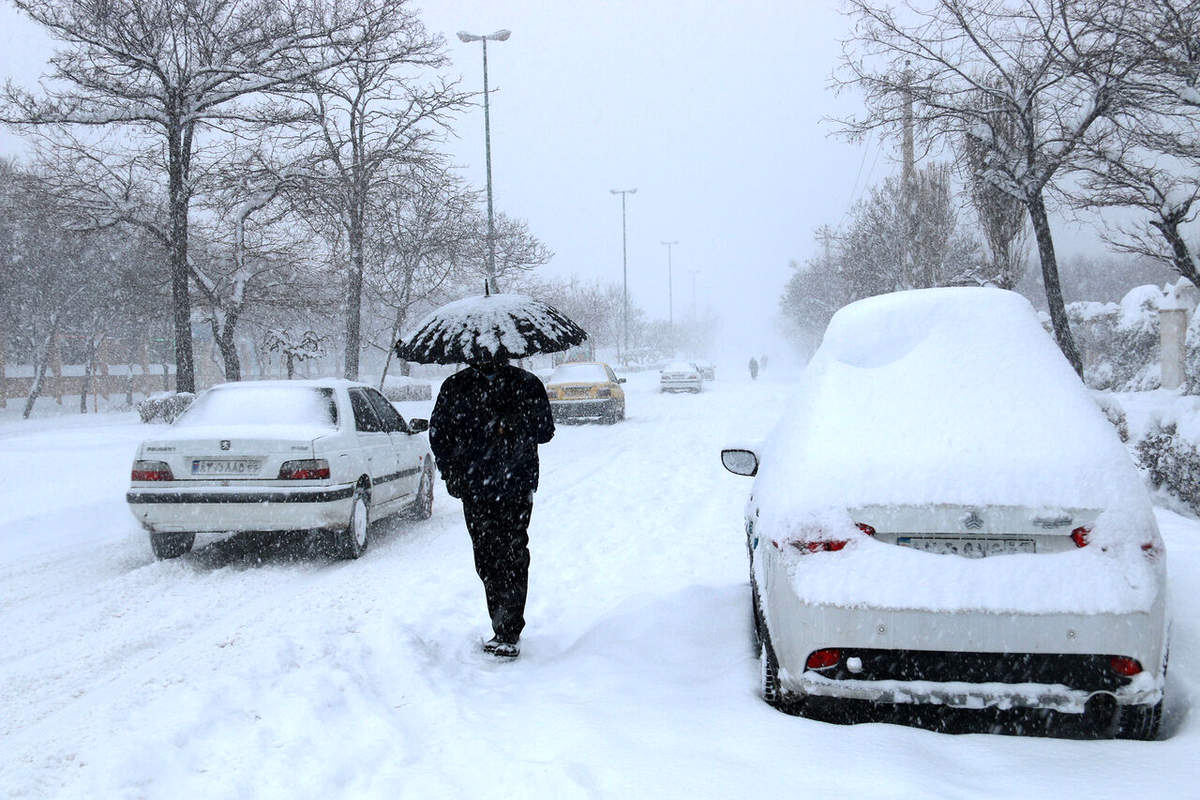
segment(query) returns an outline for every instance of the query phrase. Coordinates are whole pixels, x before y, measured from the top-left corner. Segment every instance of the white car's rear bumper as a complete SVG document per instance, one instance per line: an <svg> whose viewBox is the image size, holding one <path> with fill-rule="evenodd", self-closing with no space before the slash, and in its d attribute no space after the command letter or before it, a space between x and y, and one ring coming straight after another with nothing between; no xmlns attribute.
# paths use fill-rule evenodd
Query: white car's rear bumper
<svg viewBox="0 0 1200 800"><path fill-rule="evenodd" d="M194 532L277 531L340 527L348 523L355 486L348 485L296 487L255 486L239 487L198 486L134 487L126 493L131 512L146 529L152 532Z"/></svg>
<svg viewBox="0 0 1200 800"><path fill-rule="evenodd" d="M768 628L779 665L781 686L785 692L887 703L926 703L966 708L1009 707L1048 708L1067 713L1083 713L1086 702L1096 694L1111 694L1120 705L1155 704L1162 696L1166 631L1162 595L1150 611L1121 614L1036 614L861 608L805 603L777 584L766 598ZM806 666L810 653L832 647L842 653L838 666L817 671ZM1115 675L1108 664L1111 656L1135 658L1144 670L1130 679ZM858 673L847 668L848 658L858 658Z"/></svg>
<svg viewBox="0 0 1200 800"><path fill-rule="evenodd" d="M702 388L702 380L698 378L694 379L664 379L660 380L660 389L663 391L700 391Z"/></svg>

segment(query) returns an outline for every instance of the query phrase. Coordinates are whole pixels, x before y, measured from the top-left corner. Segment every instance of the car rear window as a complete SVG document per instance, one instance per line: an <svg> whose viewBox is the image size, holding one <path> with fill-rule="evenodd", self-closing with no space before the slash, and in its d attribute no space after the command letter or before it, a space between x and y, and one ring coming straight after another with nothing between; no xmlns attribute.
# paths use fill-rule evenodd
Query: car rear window
<svg viewBox="0 0 1200 800"><path fill-rule="evenodd" d="M603 366L599 364L564 364L556 368L546 383L592 383L609 382L609 378Z"/></svg>
<svg viewBox="0 0 1200 800"><path fill-rule="evenodd" d="M298 425L337 428L337 412L332 389L307 386L259 386L245 385L236 387L217 387L201 394L186 412L174 424L178 427L224 425Z"/></svg>
<svg viewBox="0 0 1200 800"><path fill-rule="evenodd" d="M692 364L681 362L672 362L661 371L671 373L692 373L696 372L696 368Z"/></svg>

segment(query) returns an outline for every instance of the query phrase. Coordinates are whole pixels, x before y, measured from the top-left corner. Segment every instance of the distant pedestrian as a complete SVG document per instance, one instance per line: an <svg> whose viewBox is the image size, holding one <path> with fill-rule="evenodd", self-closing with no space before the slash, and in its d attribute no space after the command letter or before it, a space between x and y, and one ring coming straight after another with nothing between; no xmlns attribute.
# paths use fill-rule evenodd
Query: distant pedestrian
<svg viewBox="0 0 1200 800"><path fill-rule="evenodd" d="M523 629L530 559L527 532L539 476L538 444L550 441L554 434L554 425L545 387L534 374L500 360L475 363L448 378L441 387L430 421L430 445L450 495L462 499L466 524L473 546L476 571L483 584L494 637L483 645L485 651L500 657L515 658L520 654L519 639Z"/></svg>
<svg viewBox="0 0 1200 800"><path fill-rule="evenodd" d="M752 380L755 380L757 377L759 369L759 365L757 360L753 357L749 361L749 370Z"/></svg>
<svg viewBox="0 0 1200 800"><path fill-rule="evenodd" d="M760 367L764 372L767 368L768 362L768 357L765 353L760 360Z"/></svg>

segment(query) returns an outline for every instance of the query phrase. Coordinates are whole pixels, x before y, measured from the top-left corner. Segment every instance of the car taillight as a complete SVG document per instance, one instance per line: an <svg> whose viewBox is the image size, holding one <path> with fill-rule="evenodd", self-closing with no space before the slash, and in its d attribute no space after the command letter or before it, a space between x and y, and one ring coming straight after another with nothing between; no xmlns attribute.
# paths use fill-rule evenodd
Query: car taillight
<svg viewBox="0 0 1200 800"><path fill-rule="evenodd" d="M847 540L825 540L821 541L791 541L790 545L804 553L827 552L838 551L844 548L847 544Z"/></svg>
<svg viewBox="0 0 1200 800"><path fill-rule="evenodd" d="M856 527L864 534L872 537L876 535L876 529L872 526L868 524L864 523L855 523Z"/></svg>
<svg viewBox="0 0 1200 800"><path fill-rule="evenodd" d="M1076 527L1071 533L1070 537L1076 546L1080 548L1087 546L1089 542L1089 535L1091 532L1091 528L1087 526Z"/></svg>
<svg viewBox="0 0 1200 800"><path fill-rule="evenodd" d="M167 463L161 461L141 460L135 460L132 467L131 476L131 481L173 481L173 475Z"/></svg>
<svg viewBox="0 0 1200 800"><path fill-rule="evenodd" d="M307 460L295 460L284 462L281 466L278 478L284 480L309 480L328 479L330 475L329 463L324 459L309 459Z"/></svg>
<svg viewBox="0 0 1200 800"><path fill-rule="evenodd" d="M835 665L840 661L841 657L840 650L831 648L814 651L809 654L806 663L807 668L815 670L826 669Z"/></svg>
<svg viewBox="0 0 1200 800"><path fill-rule="evenodd" d="M1110 659L1110 669L1119 675L1126 677L1131 677L1142 672L1143 668L1139 661L1135 659L1123 656L1112 656Z"/></svg>

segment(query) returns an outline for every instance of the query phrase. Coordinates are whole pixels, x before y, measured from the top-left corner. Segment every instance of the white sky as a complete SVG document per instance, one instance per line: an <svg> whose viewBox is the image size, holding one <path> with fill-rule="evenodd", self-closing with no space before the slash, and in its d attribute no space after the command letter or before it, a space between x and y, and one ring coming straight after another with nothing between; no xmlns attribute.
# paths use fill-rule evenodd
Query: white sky
<svg viewBox="0 0 1200 800"><path fill-rule="evenodd" d="M489 44L494 191L497 210L528 220L531 230L557 254L546 272L621 282L621 202L611 188L638 188L628 200L628 259L630 298L656 319L668 317L667 256L662 240L679 240L674 250L674 312L680 319L691 310L691 270L696 270L696 300L721 315L726 336L754 352L757 340L767 340L791 259L802 259L815 250L811 231L820 224L837 224L865 187L895 170L892 143L852 146L832 137L825 116L856 110L855 97L835 98L827 87L846 25L836 1L752 0L718 4L699 0L597 0L526 2L515 0L426 0L417 3L429 28L444 35L454 68L469 89L482 89L481 46L457 41L456 30L484 33L507 27L514 33L507 42ZM8 5L0 7L0 73L28 86L41 74L51 44ZM481 107L464 116L450 148L472 182L484 185L483 112ZM0 131L0 154L20 153L19 139ZM1059 255L1068 255L1077 233L1060 231Z"/></svg>

